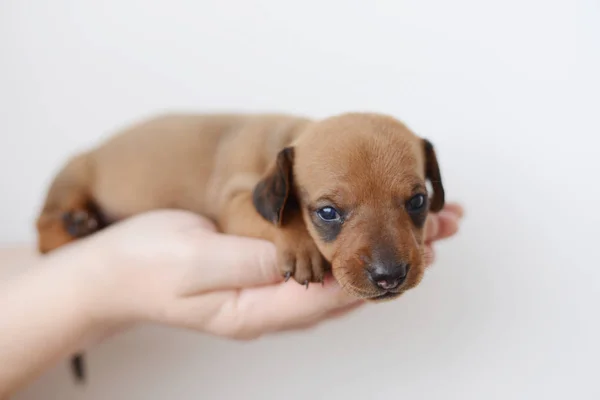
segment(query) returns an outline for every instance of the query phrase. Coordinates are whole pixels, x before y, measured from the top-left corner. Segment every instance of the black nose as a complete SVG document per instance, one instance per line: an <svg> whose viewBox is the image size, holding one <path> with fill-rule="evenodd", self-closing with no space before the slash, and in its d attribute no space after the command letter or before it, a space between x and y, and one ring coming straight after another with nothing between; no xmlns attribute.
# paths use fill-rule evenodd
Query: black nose
<svg viewBox="0 0 600 400"><path fill-rule="evenodd" d="M409 268L408 264L404 263L393 265L386 265L377 263L379 264L372 265L368 272L370 280L379 287L385 290L391 290L397 287L403 283L407 276Z"/></svg>

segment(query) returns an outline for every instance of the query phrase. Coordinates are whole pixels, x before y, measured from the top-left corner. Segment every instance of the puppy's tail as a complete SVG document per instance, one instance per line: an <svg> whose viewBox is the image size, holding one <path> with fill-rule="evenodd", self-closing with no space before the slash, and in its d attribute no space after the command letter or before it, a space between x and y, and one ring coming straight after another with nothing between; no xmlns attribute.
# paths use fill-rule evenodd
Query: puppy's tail
<svg viewBox="0 0 600 400"><path fill-rule="evenodd" d="M51 182L39 214L36 220L38 253L43 254L47 253L101 228L100 217L99 213L92 201L90 190L93 178L93 170L88 153L82 153L69 160L58 172ZM81 383L85 381L85 366L83 353L77 353L70 360L70 366L76 382Z"/></svg>
<svg viewBox="0 0 600 400"><path fill-rule="evenodd" d="M78 353L71 358L70 362L71 366L71 370L77 383L85 383L85 370L84 353Z"/></svg>

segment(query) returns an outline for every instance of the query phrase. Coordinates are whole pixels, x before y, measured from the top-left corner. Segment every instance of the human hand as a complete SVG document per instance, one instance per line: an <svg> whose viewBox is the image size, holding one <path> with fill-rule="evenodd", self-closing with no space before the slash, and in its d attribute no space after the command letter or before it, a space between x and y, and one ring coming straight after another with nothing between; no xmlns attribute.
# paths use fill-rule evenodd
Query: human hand
<svg viewBox="0 0 600 400"><path fill-rule="evenodd" d="M260 240L218 233L209 221L197 215L183 211L161 210L135 216L73 244L68 251L78 251L87 261L81 272L91 294L87 305L101 320L126 323L146 321L186 328L237 339L252 339L267 333L306 328L347 313L365 303L344 292L330 275L322 286L314 283L307 289L293 281L284 282L276 264L276 250L272 243ZM463 208L456 204L448 204L444 210L429 217L426 227L428 260L433 260L435 242L453 235L457 232Z"/></svg>

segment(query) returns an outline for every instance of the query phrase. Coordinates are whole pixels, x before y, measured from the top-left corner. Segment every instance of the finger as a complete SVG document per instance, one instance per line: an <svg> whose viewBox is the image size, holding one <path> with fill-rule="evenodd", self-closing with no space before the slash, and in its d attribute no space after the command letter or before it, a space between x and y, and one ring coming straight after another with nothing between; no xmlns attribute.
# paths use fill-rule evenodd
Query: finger
<svg viewBox="0 0 600 400"><path fill-rule="evenodd" d="M428 242L444 239L453 235L458 231L460 219L454 212L443 210L437 214L433 214L427 219L426 236L425 240Z"/></svg>
<svg viewBox="0 0 600 400"><path fill-rule="evenodd" d="M104 230L113 229L119 226L128 227L126 226L136 227L132 229L141 229L141 227L148 229L156 228L157 226L174 227L181 231L197 230L199 227L205 231L216 231L216 226L209 219L198 214L183 210L175 209L161 209L157 210L147 211L117 222Z"/></svg>
<svg viewBox="0 0 600 400"><path fill-rule="evenodd" d="M464 208L458 203L447 203L444 207L443 211L447 211L450 212L454 214L461 220L464 216Z"/></svg>
<svg viewBox="0 0 600 400"><path fill-rule="evenodd" d="M432 265L435 261L435 252L432 245L426 244L425 247L424 259L424 263L426 268Z"/></svg>
<svg viewBox="0 0 600 400"><path fill-rule="evenodd" d="M454 235L458 231L460 219L457 215L451 212L443 211L439 214L438 225L437 240L444 239Z"/></svg>
<svg viewBox="0 0 600 400"><path fill-rule="evenodd" d="M194 252L193 261L184 280L185 287L182 291L184 295L193 295L208 291L241 288L276 283L283 279L277 268L277 260L275 247L272 243L258 239L228 235L200 232L194 238Z"/></svg>
<svg viewBox="0 0 600 400"><path fill-rule="evenodd" d="M292 281L280 286L274 291L257 293L252 305L244 310L244 317L251 330L264 330L272 332L288 329L299 324L311 324L327 319L329 314L349 306L361 303L362 301L344 292L334 281L326 280L325 286L311 285L308 290Z"/></svg>
<svg viewBox="0 0 600 400"><path fill-rule="evenodd" d="M223 297L223 292L212 293L193 298L188 298L179 314L178 319L192 319L204 325L204 329L220 334L241 338L248 337L257 337L263 333L281 331L304 325L315 323L326 319L330 313L361 303L362 301L345 293L332 278L325 279L325 285L312 285L307 289L293 280L283 284L263 286L234 292L230 290L228 298Z"/></svg>
<svg viewBox="0 0 600 400"><path fill-rule="evenodd" d="M435 240L437 238L439 230L439 220L440 218L439 214L430 214L426 220L425 233L425 241Z"/></svg>
<svg viewBox="0 0 600 400"><path fill-rule="evenodd" d="M456 203L447 203L444 207L440 212L436 213L431 213L428 218L427 227L428 235L435 238L438 234L439 228L438 223L440 218L450 218L453 216L457 219L462 219L464 215L464 209L460 204Z"/></svg>

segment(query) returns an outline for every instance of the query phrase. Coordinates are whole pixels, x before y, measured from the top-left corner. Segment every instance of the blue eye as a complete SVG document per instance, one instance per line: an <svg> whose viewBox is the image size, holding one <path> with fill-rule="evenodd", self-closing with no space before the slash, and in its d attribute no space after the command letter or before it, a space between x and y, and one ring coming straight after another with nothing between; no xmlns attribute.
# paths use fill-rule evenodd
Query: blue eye
<svg viewBox="0 0 600 400"><path fill-rule="evenodd" d="M341 218L340 214L338 212L335 208L331 207L324 207L318 210L317 211L317 215L323 220L329 222L335 221L339 221Z"/></svg>
<svg viewBox="0 0 600 400"><path fill-rule="evenodd" d="M423 194L419 194L414 196L409 200L407 204L407 208L409 212L415 212L419 211L425 206L426 202L426 198Z"/></svg>

